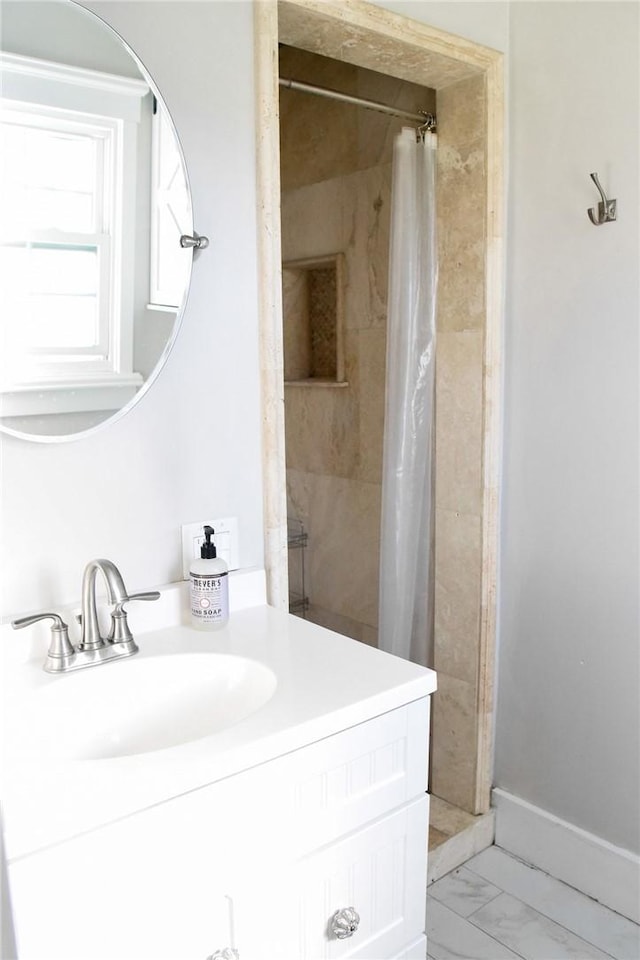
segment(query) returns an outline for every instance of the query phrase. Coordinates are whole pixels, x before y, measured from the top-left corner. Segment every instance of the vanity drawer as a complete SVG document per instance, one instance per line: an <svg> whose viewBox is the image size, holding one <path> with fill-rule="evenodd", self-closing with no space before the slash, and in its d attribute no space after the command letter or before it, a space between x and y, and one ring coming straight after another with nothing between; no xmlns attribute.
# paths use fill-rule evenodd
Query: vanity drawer
<svg viewBox="0 0 640 960"><path fill-rule="evenodd" d="M246 875L256 862L293 862L426 793L428 769L429 699L423 698L249 770L136 814L132 820L139 821L138 828L167 838L169 844L183 850L191 841L190 824L201 823L197 850L202 857L233 864L235 873ZM115 824L102 829L118 834L124 831L124 825Z"/></svg>
<svg viewBox="0 0 640 960"><path fill-rule="evenodd" d="M429 699L425 698L385 714L312 745L300 753L299 761L293 771L293 822L300 823L299 852L307 852L351 832L426 792L428 783Z"/></svg>
<svg viewBox="0 0 640 960"><path fill-rule="evenodd" d="M292 752L277 759L164 804L141 815L157 820L160 831L164 822L171 823L197 821L207 824L213 834L223 833L222 841L217 835L215 841L236 851L233 859L238 862L237 851L254 857L258 850L265 859L293 861L353 831L424 794L427 790L429 719L429 698L424 698ZM172 816L172 807L180 811L179 818ZM209 842L204 834L201 842L206 846Z"/></svg>

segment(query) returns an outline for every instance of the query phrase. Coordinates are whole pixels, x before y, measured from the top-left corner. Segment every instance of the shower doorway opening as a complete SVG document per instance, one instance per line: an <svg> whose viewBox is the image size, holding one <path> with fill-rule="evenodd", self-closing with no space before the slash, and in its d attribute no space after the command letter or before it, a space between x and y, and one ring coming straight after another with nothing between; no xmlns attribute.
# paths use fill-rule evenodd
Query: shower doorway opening
<svg viewBox="0 0 640 960"><path fill-rule="evenodd" d="M437 332L435 532L435 620L434 665L440 680L433 713L432 792L444 806L442 837L489 812L492 751L499 404L499 336L501 315L502 55L365 3L336 0L265 0L256 6L259 125L259 183L266 560L270 603L289 606L287 515L306 523L305 573L310 615L327 626L373 644L376 640L379 504L376 476L383 395L370 385L383 379L387 253L384 236L389 194L384 150L394 130L368 111L366 122L358 112L357 131L328 139L329 121L309 116L311 96L301 108L308 121L288 135L286 102L279 122L279 44L290 69L306 70L312 60L330 75L321 85L336 88L339 73L345 83L369 84L368 100L407 95L434 96L438 123L438 169L437 190L439 265ZM324 357L310 359L283 321L283 289L286 311L312 298L324 305L314 320ZM345 564L338 609L332 608L328 569ZM337 528L357 531L359 557L330 539ZM330 157L345 165L374 151L379 162L339 171L321 166ZM313 181L299 182L304 153L315 166ZM312 502L319 520L309 523L308 505ZM470 842L487 846L492 836L486 834ZM278 160L282 126L282 173ZM360 588L373 579L375 592Z"/></svg>
<svg viewBox="0 0 640 960"><path fill-rule="evenodd" d="M393 142L408 120L283 86L280 93L280 161L285 433L289 563L289 608L314 622L372 646L378 646L379 573L381 556L380 531L383 467L392 166ZM417 116L419 110L435 113L434 90L280 43L279 76L391 106ZM306 548L300 549L300 529L304 529Z"/></svg>

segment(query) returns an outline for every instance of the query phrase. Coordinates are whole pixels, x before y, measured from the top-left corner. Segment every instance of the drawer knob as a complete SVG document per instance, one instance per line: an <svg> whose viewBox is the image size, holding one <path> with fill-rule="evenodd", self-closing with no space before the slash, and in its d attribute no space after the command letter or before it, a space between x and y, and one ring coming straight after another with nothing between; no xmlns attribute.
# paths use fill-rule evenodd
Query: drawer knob
<svg viewBox="0 0 640 960"><path fill-rule="evenodd" d="M351 937L358 928L360 922L360 918L354 907L348 907L339 910L335 913L331 921L331 931L337 939L345 939Z"/></svg>
<svg viewBox="0 0 640 960"><path fill-rule="evenodd" d="M240 960L238 951L233 948L228 947L220 950L217 950L206 959L208 960Z"/></svg>

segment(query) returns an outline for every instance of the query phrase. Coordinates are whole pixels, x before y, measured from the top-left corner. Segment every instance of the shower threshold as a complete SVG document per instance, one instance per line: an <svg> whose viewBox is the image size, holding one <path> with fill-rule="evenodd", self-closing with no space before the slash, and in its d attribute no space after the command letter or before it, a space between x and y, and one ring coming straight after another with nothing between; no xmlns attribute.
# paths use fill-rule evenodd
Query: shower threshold
<svg viewBox="0 0 640 960"><path fill-rule="evenodd" d="M432 883L462 864L481 851L493 844L495 835L495 813L493 809L487 814L473 815L435 796L431 796L430 812L428 871L428 884Z"/></svg>

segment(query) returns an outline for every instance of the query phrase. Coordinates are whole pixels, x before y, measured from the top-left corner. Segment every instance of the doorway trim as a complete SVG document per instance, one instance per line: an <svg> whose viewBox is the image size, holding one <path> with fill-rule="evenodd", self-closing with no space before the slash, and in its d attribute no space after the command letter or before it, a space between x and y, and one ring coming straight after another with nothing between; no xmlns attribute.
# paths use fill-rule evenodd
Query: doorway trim
<svg viewBox="0 0 640 960"><path fill-rule="evenodd" d="M484 313L482 357L482 419L480 548L477 567L479 636L477 642L478 668L473 694L474 722L473 791L463 805L473 813L486 813L490 806L493 742L497 564L498 560L498 506L501 421L501 342L503 303L503 54L359 0L257 0L254 6L256 65L259 304L259 334L261 373L262 435L265 559L269 604L288 609L287 523L281 273L278 40L434 88L437 93L474 78L483 77L482 109L486 141L484 233Z"/></svg>

